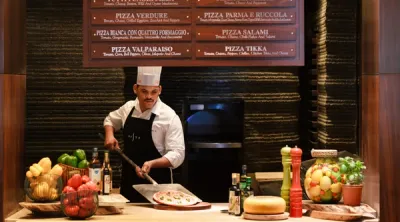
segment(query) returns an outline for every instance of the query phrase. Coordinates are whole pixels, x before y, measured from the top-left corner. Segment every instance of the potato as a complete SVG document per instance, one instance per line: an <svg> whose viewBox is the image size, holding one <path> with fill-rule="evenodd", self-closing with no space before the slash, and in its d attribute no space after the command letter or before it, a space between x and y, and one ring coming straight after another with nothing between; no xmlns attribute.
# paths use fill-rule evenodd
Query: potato
<svg viewBox="0 0 400 222"><path fill-rule="evenodd" d="M321 190L319 185L317 185L315 186L311 188L310 187L309 193L312 194L310 195L314 197L315 196L319 196L320 194L320 192Z"/></svg>
<svg viewBox="0 0 400 222"><path fill-rule="evenodd" d="M323 174L322 170L318 169L319 170L315 170L312 174L311 180L312 179L314 181L320 181L320 180L323 175Z"/></svg>
<svg viewBox="0 0 400 222"><path fill-rule="evenodd" d="M341 185L343 184L339 183L335 183L331 185L331 191L334 193L340 193L341 191L342 186Z"/></svg>
<svg viewBox="0 0 400 222"><path fill-rule="evenodd" d="M310 178L311 176L311 174L312 168L309 168L306 173L306 178Z"/></svg>
<svg viewBox="0 0 400 222"><path fill-rule="evenodd" d="M304 185L305 189L309 189L310 188L310 184L312 180L311 179L310 177L306 178L304 181Z"/></svg>
<svg viewBox="0 0 400 222"><path fill-rule="evenodd" d="M329 177L325 176L323 176L320 181L320 188L325 191L329 190L331 187L331 179Z"/></svg>

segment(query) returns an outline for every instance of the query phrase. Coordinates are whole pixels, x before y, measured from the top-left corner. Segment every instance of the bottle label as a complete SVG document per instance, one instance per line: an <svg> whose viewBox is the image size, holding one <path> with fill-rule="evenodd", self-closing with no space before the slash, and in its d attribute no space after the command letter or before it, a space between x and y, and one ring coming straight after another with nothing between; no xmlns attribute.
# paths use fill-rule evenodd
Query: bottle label
<svg viewBox="0 0 400 222"><path fill-rule="evenodd" d="M99 168L89 168L89 177L91 180L92 181L96 184L98 190L100 190L101 180L101 169Z"/></svg>
<svg viewBox="0 0 400 222"><path fill-rule="evenodd" d="M240 215L241 210L240 209L240 196L236 196L232 197L234 198L234 214L236 215Z"/></svg>
<svg viewBox="0 0 400 222"><path fill-rule="evenodd" d="M111 180L110 179L110 175L105 175L104 178L104 188L103 193L108 194L109 194L111 190L110 187Z"/></svg>
<svg viewBox="0 0 400 222"><path fill-rule="evenodd" d="M228 212L229 214L233 214L234 212L234 205L235 207L234 203L235 199L234 200L235 191L229 191L229 199Z"/></svg>

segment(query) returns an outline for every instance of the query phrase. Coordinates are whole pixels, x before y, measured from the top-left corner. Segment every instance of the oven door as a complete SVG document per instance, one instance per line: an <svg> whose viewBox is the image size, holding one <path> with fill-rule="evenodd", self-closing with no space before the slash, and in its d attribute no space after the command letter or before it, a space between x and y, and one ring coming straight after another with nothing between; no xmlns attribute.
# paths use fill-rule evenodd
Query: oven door
<svg viewBox="0 0 400 222"><path fill-rule="evenodd" d="M244 110L243 101L239 100L240 101L232 100L227 101L217 100L219 101L212 100L202 101L196 100L198 101L186 101L184 108L185 128L185 136L190 148L242 148L243 134Z"/></svg>

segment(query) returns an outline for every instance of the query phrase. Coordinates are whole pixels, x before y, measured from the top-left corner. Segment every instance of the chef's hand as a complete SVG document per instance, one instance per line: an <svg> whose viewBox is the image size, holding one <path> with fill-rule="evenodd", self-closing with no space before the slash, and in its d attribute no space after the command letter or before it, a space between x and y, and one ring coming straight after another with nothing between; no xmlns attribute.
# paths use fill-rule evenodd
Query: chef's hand
<svg viewBox="0 0 400 222"><path fill-rule="evenodd" d="M144 179L143 173L142 173L140 168L137 166L135 169L137 176Z"/></svg>
<svg viewBox="0 0 400 222"><path fill-rule="evenodd" d="M104 145L107 149L113 151L111 150L119 149L119 145L118 142L114 136L107 136L105 139Z"/></svg>
<svg viewBox="0 0 400 222"><path fill-rule="evenodd" d="M145 178L144 177L143 173L145 173L149 174L150 171L152 166L152 162L151 161L147 161L143 164L142 168L136 167L135 172L136 170L136 174L141 178Z"/></svg>
<svg viewBox="0 0 400 222"><path fill-rule="evenodd" d="M152 163L151 161L148 161L144 162L144 163L141 170L143 172L149 174L152 167Z"/></svg>

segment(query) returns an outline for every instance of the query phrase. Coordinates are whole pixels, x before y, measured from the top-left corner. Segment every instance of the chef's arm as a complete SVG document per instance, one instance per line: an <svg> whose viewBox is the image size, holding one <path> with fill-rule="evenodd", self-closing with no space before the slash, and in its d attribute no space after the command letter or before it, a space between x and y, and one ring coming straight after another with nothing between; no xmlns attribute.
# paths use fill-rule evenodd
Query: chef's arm
<svg viewBox="0 0 400 222"><path fill-rule="evenodd" d="M122 128L123 122L124 118L125 119L133 105L132 102L127 102L122 106L118 109L111 112L110 112L104 120L103 125L104 125L105 137L104 146L109 149L112 150L116 148L119 148L118 142L115 138L114 136L114 132L117 131Z"/></svg>
<svg viewBox="0 0 400 222"><path fill-rule="evenodd" d="M173 118L169 127L167 130L165 138L165 148L166 152L164 156L163 157L167 159L170 163L172 168L174 169L178 167L183 163L185 156L185 145L183 131L182 124L179 118L176 114L174 118Z"/></svg>
<svg viewBox="0 0 400 222"><path fill-rule="evenodd" d="M105 131L105 136L108 137L113 136L114 138L114 132L115 130L113 126L109 125L105 125L104 127Z"/></svg>
<svg viewBox="0 0 400 222"><path fill-rule="evenodd" d="M149 161L151 165L151 168L167 168L172 167L172 165L169 160L165 157L160 157L160 158Z"/></svg>

